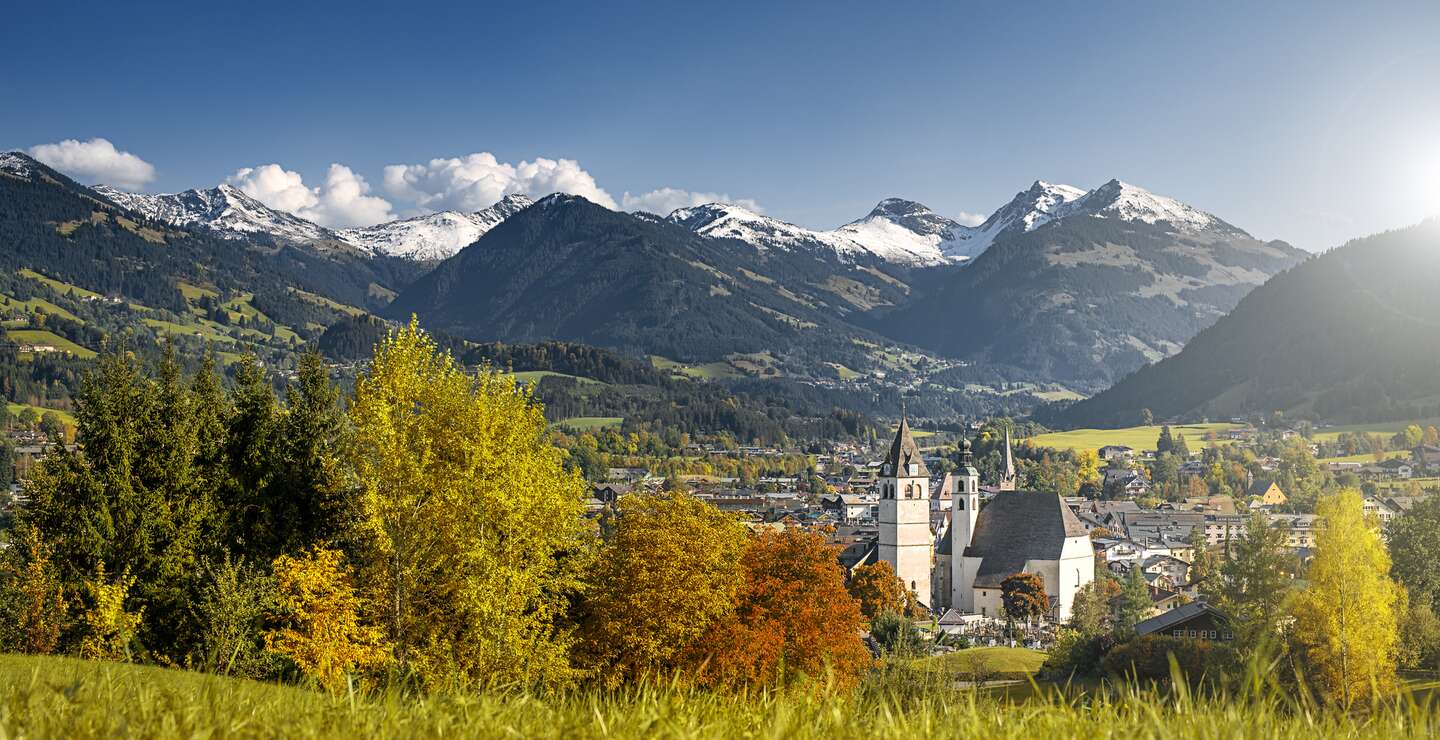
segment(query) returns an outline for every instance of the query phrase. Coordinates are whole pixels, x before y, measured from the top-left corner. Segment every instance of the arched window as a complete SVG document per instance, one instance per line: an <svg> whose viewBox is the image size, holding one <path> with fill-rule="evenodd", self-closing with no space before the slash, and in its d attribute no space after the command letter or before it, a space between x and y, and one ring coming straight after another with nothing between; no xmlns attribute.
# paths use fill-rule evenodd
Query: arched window
<svg viewBox="0 0 1440 740"><path fill-rule="evenodd" d="M961 499L956 502L956 508L959 510L964 510L965 506L965 502L964 499Z"/></svg>

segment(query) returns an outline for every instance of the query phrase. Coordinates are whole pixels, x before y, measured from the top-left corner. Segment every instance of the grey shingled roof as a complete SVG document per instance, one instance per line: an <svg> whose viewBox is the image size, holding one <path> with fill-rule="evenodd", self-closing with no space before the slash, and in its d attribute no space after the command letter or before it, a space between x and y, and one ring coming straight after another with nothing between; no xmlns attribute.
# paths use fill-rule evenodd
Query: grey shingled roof
<svg viewBox="0 0 1440 740"><path fill-rule="evenodd" d="M1211 613L1218 621L1228 621L1227 615L1203 601L1194 601L1180 606L1135 624L1134 630L1137 635L1142 636L1151 634L1167 629L1172 625L1189 619L1205 612Z"/></svg>
<svg viewBox="0 0 1440 740"><path fill-rule="evenodd" d="M906 417L902 419L885 461L894 475L908 475L908 465L912 463L918 464L918 476L929 477L929 471L913 438Z"/></svg>
<svg viewBox="0 0 1440 740"><path fill-rule="evenodd" d="M1058 495L1025 491L1005 491L999 493L980 511L971 544L964 551L964 556L984 558L974 581L975 586L998 587L1003 579L1024 569L1026 562L1032 560L1059 560L1065 538L1088 535L1083 525Z"/></svg>

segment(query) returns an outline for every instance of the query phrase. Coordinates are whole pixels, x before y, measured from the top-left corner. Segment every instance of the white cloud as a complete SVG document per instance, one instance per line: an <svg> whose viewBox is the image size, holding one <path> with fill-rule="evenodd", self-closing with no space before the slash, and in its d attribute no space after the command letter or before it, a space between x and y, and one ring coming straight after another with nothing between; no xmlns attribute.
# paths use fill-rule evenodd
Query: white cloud
<svg viewBox="0 0 1440 740"><path fill-rule="evenodd" d="M99 137L85 141L69 139L57 143L38 145L30 148L29 152L34 158L71 176L90 183L104 183L127 189L138 189L155 178L155 167L132 153L117 150L111 142Z"/></svg>
<svg viewBox="0 0 1440 740"><path fill-rule="evenodd" d="M391 165L384 168L384 187L392 195L412 202L422 211L448 210L475 211L490 206L506 195L521 194L538 198L557 192L578 195L607 208L616 209L617 204L575 160L538 158L513 164L501 162L490 152L479 152L456 158L437 158L423 164Z"/></svg>
<svg viewBox="0 0 1440 740"><path fill-rule="evenodd" d="M344 165L330 164L323 184L312 188L306 186L299 172L286 170L276 163L237 170L227 181L248 195L273 208L286 211L328 227L364 226L390 220L394 217L391 204L382 197L368 195L369 186L365 179Z"/></svg>
<svg viewBox="0 0 1440 740"><path fill-rule="evenodd" d="M988 217L986 215L962 211L952 219L964 225L973 227L982 224Z"/></svg>
<svg viewBox="0 0 1440 740"><path fill-rule="evenodd" d="M640 195L633 195L627 191L623 194L622 203L625 211L646 211L664 216L678 209L719 202L736 205L756 213L763 213L763 209L754 199L733 199L727 194L722 193L689 191L667 187L663 187Z"/></svg>

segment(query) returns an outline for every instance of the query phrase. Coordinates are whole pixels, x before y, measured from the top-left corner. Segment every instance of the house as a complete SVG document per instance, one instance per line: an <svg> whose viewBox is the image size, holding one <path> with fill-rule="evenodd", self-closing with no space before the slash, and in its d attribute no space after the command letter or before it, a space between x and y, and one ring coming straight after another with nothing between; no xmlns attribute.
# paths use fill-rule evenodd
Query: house
<svg viewBox="0 0 1440 740"><path fill-rule="evenodd" d="M1415 448L1413 452L1414 463L1429 469L1435 469L1440 468L1440 446L1430 445L1422 445Z"/></svg>
<svg viewBox="0 0 1440 740"><path fill-rule="evenodd" d="M1153 555L1145 559L1141 564L1142 572L1148 575L1158 576L1156 583L1170 589L1177 589L1188 583L1191 567L1189 563L1176 557L1165 555Z"/></svg>
<svg viewBox="0 0 1440 740"><path fill-rule="evenodd" d="M1126 495L1133 498L1138 498L1148 495L1151 489L1150 481L1144 475L1136 474L1124 482L1123 489Z"/></svg>
<svg viewBox="0 0 1440 740"><path fill-rule="evenodd" d="M831 512L842 522L853 524L865 519L873 518L872 514L873 504L869 501L859 496L850 494L836 494L822 497L821 502L822 511Z"/></svg>
<svg viewBox="0 0 1440 740"><path fill-rule="evenodd" d="M1307 551L1314 546L1317 516L1312 514L1268 514L1267 519L1270 526L1282 530L1286 537L1286 547L1299 552Z"/></svg>
<svg viewBox="0 0 1440 740"><path fill-rule="evenodd" d="M1366 515L1372 515L1383 525L1389 524L1391 520L1405 512L1393 498L1365 495L1363 502L1363 508Z"/></svg>
<svg viewBox="0 0 1440 740"><path fill-rule="evenodd" d="M1261 506L1274 506L1283 505L1287 500L1285 495L1278 485L1269 479L1255 479L1247 490L1247 496L1258 501Z"/></svg>
<svg viewBox="0 0 1440 740"><path fill-rule="evenodd" d="M1136 636L1161 635L1182 638L1216 641L1228 641L1234 639L1228 618L1224 613L1202 601L1195 601L1166 611L1135 624Z"/></svg>
<svg viewBox="0 0 1440 740"><path fill-rule="evenodd" d="M1100 459L1109 462L1127 462L1133 459L1135 450L1131 447L1119 445L1106 445L1098 449L1098 455Z"/></svg>

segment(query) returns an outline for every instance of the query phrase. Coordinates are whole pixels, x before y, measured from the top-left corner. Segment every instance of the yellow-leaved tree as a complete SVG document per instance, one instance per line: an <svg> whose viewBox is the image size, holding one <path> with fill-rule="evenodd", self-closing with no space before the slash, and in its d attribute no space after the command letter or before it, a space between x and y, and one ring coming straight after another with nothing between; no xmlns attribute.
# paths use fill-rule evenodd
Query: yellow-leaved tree
<svg viewBox="0 0 1440 740"><path fill-rule="evenodd" d="M85 633L80 645L81 657L93 660L113 660L128 659L131 655L129 648L142 619L143 608L128 612L124 605L137 579L126 570L113 580L108 579L103 562L97 564L93 577L84 582L87 604L81 618Z"/></svg>
<svg viewBox="0 0 1440 740"><path fill-rule="evenodd" d="M1311 681L1326 699L1347 707L1393 690L1398 650L1398 615L1404 611L1405 591L1389 577L1391 561L1380 535L1378 523L1364 514L1361 493L1351 488L1320 499L1316 512L1322 526L1316 536L1316 551L1308 572L1309 585L1293 603L1294 637L1301 646Z"/></svg>
<svg viewBox="0 0 1440 740"><path fill-rule="evenodd" d="M650 677L662 680L694 672L695 666L685 664L686 648L706 635L715 622L733 612L743 579L741 559L749 539L746 530L737 518L683 492L666 491L653 494L637 493L619 498L613 529L595 561L584 606L580 640L576 648L577 660L609 685Z"/></svg>
<svg viewBox="0 0 1440 740"><path fill-rule="evenodd" d="M571 635L559 625L570 592L579 587L577 556L589 546L582 518L584 483L577 473L564 470L562 452L545 442L546 421L528 386L485 366L471 376L412 321L380 343L369 368L357 381L349 414L355 428L350 463L358 493L357 552L362 589L399 667L429 687L441 684L555 686L573 678L568 659Z"/></svg>
<svg viewBox="0 0 1440 740"><path fill-rule="evenodd" d="M337 550L317 546L300 557L280 556L273 562L278 626L265 634L266 649L290 657L305 675L333 692L345 687L347 678L355 673L383 665L385 658L380 631L361 622L360 603L342 553Z"/></svg>

